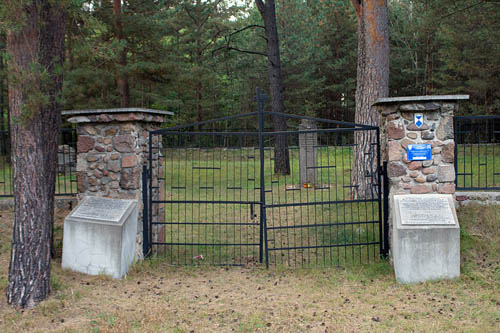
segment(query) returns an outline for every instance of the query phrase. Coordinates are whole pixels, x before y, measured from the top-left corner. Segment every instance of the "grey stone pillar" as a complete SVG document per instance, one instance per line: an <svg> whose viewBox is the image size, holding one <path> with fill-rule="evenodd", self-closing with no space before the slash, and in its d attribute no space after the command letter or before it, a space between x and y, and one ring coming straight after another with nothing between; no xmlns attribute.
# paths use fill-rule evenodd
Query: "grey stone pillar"
<svg viewBox="0 0 500 333"><path fill-rule="evenodd" d="M306 184L317 185L317 153L318 137L317 132L313 132L309 133L299 133L299 159L300 181L301 184ZM313 120L302 119L299 128L300 131L309 130L316 130L317 128Z"/></svg>
<svg viewBox="0 0 500 333"><path fill-rule="evenodd" d="M79 201L86 196L93 196L122 199L133 199L139 201L139 217L137 235L136 258L142 258L142 167L148 162L149 154L148 143L149 131L159 129L166 115L173 115L169 112L136 108L124 109L86 110L64 111L63 116L70 117L66 120L71 123L77 124L77 184ZM157 175L161 165L156 152L153 157L153 175ZM154 138L158 141L158 135Z"/></svg>
<svg viewBox="0 0 500 333"><path fill-rule="evenodd" d="M374 105L380 115L381 151L382 161L388 161L389 195L390 199L394 194L423 194L432 193L455 194L455 183L454 156L455 148L453 122L454 113L458 110L458 100L468 100L468 95L447 95L445 96L426 96L383 98L379 99ZM408 161L407 156L407 147L414 144L430 144L432 148L432 156L431 160L415 161ZM392 230L392 199L391 199L389 213L389 229ZM422 124L415 124L415 114L422 115Z"/></svg>

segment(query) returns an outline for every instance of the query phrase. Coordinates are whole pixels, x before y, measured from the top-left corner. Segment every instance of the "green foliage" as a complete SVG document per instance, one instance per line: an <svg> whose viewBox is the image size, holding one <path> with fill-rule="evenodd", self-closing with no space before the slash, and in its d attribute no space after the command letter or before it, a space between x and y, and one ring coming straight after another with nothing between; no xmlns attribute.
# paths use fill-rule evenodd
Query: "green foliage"
<svg viewBox="0 0 500 333"><path fill-rule="evenodd" d="M20 30L22 26L26 23L26 16L23 8L30 0L5 0L0 3L0 32L4 33L8 31L16 31Z"/></svg>
<svg viewBox="0 0 500 333"><path fill-rule="evenodd" d="M391 95L446 94L470 94L471 100L461 110L461 114L497 114L500 106L500 94L496 88L499 84L500 52L500 12L498 3L482 1L466 0L455 1L449 0L442 1L430 0L418 2L410 0L390 1L391 57L391 74L390 83Z"/></svg>
<svg viewBox="0 0 500 333"><path fill-rule="evenodd" d="M211 0L207 1L187 0L160 1L150 0L130 0L122 3L123 40L116 40L112 1L84 0L53 0L65 5L67 10L66 64L64 70L64 109L117 107L121 103L115 80L118 74L127 76L130 87L130 105L165 109L177 113L169 125L234 114L255 111L253 99L256 87L267 88L267 57L238 51L265 52L266 48L262 19L253 1L237 2ZM500 12L498 3L472 0L436 1L390 0L389 5L391 56L390 96L448 93L465 93L471 95L471 101L462 108L462 113L489 114L497 112L500 106L499 80L500 56ZM286 112L350 121L354 118L354 99L356 83L357 32L356 16L349 0L276 0L276 6ZM30 0L0 2L0 52L5 51L5 31L20 28L23 7ZM45 70L33 64L33 73L17 73L17 80L28 79L26 89L35 88L30 74L44 78ZM25 108L33 109L47 102L42 94L34 89ZM128 65L121 65L117 59L124 49ZM0 78L7 82L7 71L0 69ZM31 112L23 116L29 119Z"/></svg>
<svg viewBox="0 0 500 333"><path fill-rule="evenodd" d="M326 60L327 52L327 44L323 44L321 38L321 28L320 23L323 17L322 12L300 0L278 1L277 13L280 18L278 22L281 40L280 50L283 67L283 79L285 88L285 106L288 113L307 114L311 116L316 116L319 110L325 105L322 96L325 86L326 78L320 68L322 63Z"/></svg>
<svg viewBox="0 0 500 333"><path fill-rule="evenodd" d="M325 86L322 95L325 104L323 109L317 115L323 118L351 121L354 120L354 112L356 81L357 53L357 29L356 16L350 2L345 0L328 0L316 3L315 16L317 16L320 33L320 43L326 46L324 59L320 63L319 71L325 78Z"/></svg>
<svg viewBox="0 0 500 333"><path fill-rule="evenodd" d="M500 107L500 93L497 88L500 84L500 22L500 6L498 2L484 3L474 6L477 2L470 0L457 1L456 8L470 8L465 10L457 10L449 17L443 20L442 28L439 32L439 37L442 45L437 52L442 62L441 69L436 73L440 87L439 91L444 93L459 92L471 95L471 102L464 108L466 113L477 114L498 114Z"/></svg>
<svg viewBox="0 0 500 333"><path fill-rule="evenodd" d="M50 103L50 98L41 88L42 86L51 84L52 81L48 72L45 68L38 63L34 62L26 69L20 68L11 60L9 67L11 69L8 74L8 78L13 86L20 87L19 95L26 96L20 115L12 118L13 123L25 123L32 119L37 115L40 109L46 106Z"/></svg>

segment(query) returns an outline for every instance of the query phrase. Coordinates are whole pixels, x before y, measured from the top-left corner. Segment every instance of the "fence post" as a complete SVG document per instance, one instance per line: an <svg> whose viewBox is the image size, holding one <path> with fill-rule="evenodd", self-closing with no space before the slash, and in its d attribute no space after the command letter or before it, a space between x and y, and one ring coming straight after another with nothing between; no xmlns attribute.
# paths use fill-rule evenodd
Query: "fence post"
<svg viewBox="0 0 500 333"><path fill-rule="evenodd" d="M455 143L454 148L454 154L455 158L454 160L455 178L455 184L457 187L458 183L458 148L458 138L457 121L456 117L453 117L454 140Z"/></svg>
<svg viewBox="0 0 500 333"><path fill-rule="evenodd" d="M384 160L383 165L383 172L382 170L383 176L383 244L382 255L385 259L388 256L390 248L389 237L389 180L387 176L387 168L388 162Z"/></svg>
<svg viewBox="0 0 500 333"><path fill-rule="evenodd" d="M264 139L263 135L264 129L264 114L265 102L267 97L264 91L258 88L257 89L255 98L257 103L258 109L258 115L259 125L258 134L259 140L260 162L260 232L259 259L262 264L263 260L263 253L265 250L265 259L266 267L269 267L268 258L267 235L267 223L266 219L265 196L265 174L264 169L265 165L264 144Z"/></svg>
<svg viewBox="0 0 500 333"><path fill-rule="evenodd" d="M148 169L146 165L143 166L142 177L143 211L143 254L146 259L150 254L149 226L148 209L149 205L148 186Z"/></svg>

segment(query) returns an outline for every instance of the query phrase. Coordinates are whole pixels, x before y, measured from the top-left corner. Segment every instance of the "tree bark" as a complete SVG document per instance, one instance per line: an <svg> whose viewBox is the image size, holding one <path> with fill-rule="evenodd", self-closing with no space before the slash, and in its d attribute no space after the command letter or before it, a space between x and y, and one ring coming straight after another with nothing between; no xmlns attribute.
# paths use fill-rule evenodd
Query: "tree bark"
<svg viewBox="0 0 500 333"><path fill-rule="evenodd" d="M387 0L351 0L356 12L358 20L358 48L356 101L355 122L360 124L379 126L379 116L372 104L379 98L388 96L389 88L389 41ZM355 143L352 178L353 194L354 198L370 198L374 195L377 167L376 148L372 143L376 142L375 131L357 131L355 135Z"/></svg>
<svg viewBox="0 0 500 333"><path fill-rule="evenodd" d="M262 0L255 0L258 9L264 21L267 44L268 74L271 96L271 107L273 112L280 113L284 113L283 89L281 73L281 68L279 44L275 10L275 4L274 0L266 0L265 4ZM290 167L287 135L274 135L274 141L275 145L274 152L274 173L286 175L290 173ZM287 131L286 118L274 115L272 118L273 126L273 130L278 132Z"/></svg>
<svg viewBox="0 0 500 333"><path fill-rule="evenodd" d="M16 79L9 80L9 103L12 122L12 154L14 181L14 218L9 278L6 294L8 303L16 307L31 308L48 296L50 292L50 275L51 243L53 227L54 197L57 166L57 142L60 124L60 96L62 88L62 69L64 61L65 11L62 4L49 0L32 0L22 8L26 19L19 30L7 32L7 49L11 56L8 66L10 74Z"/></svg>
<svg viewBox="0 0 500 333"><path fill-rule="evenodd" d="M200 70L202 65L203 50L202 43L202 31L203 27L202 18L202 12L201 14L202 5L201 0L197 0L196 5L196 19L197 33L196 40L197 44L196 51L196 64L197 70ZM200 123L203 119L202 94L202 85L201 76L197 74L196 89L196 121Z"/></svg>
<svg viewBox="0 0 500 333"><path fill-rule="evenodd" d="M127 49L125 45L124 46L125 40L123 33L122 11L122 7L121 0L113 0L114 26L114 35L115 39L119 41L121 49L118 56L117 66L116 71L116 79L117 89L120 96L120 107L129 107L130 103L130 92L128 76L126 73L127 59Z"/></svg>

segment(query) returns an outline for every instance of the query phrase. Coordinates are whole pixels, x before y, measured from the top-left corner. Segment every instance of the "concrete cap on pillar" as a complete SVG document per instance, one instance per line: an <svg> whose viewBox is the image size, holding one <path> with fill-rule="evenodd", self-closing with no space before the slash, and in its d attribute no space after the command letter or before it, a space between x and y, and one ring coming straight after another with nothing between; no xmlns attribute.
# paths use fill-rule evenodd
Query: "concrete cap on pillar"
<svg viewBox="0 0 500 333"><path fill-rule="evenodd" d="M427 95L425 96L416 96L394 97L380 98L372 105L374 106L382 104L403 103L424 102L443 101L447 101L468 100L470 95Z"/></svg>
<svg viewBox="0 0 500 333"><path fill-rule="evenodd" d="M163 122L166 115L167 116L173 116L174 112L167 111L142 108L111 108L109 109L98 109L76 110L63 111L61 115L68 117L67 121L71 123L84 123L97 122L101 123L112 122L125 122L132 121L155 122Z"/></svg>

